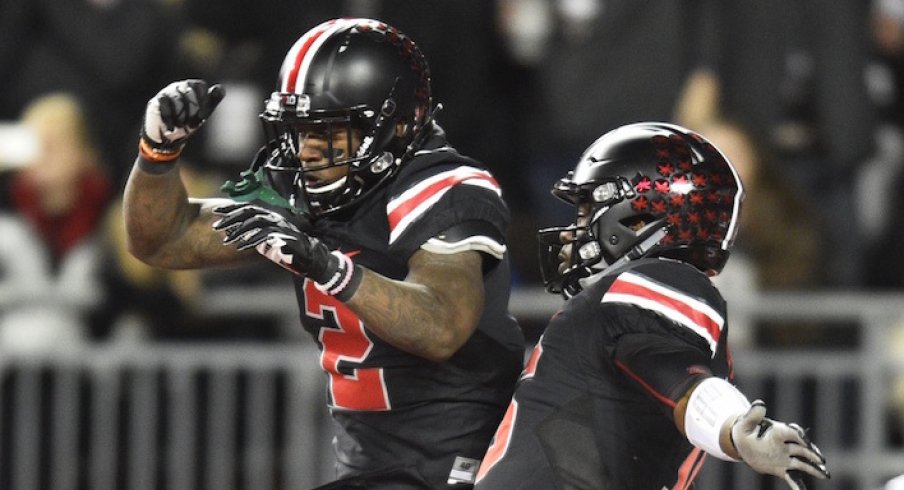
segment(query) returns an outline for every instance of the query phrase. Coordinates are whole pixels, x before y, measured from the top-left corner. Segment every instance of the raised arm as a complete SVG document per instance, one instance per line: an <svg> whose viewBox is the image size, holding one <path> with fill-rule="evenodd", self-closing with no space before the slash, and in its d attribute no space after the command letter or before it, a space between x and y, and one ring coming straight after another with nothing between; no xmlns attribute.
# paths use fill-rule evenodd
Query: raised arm
<svg viewBox="0 0 904 490"><path fill-rule="evenodd" d="M184 80L170 84L149 101L139 144L139 154L126 185L123 204L128 246L131 253L148 264L166 269L184 269L235 264L254 259L256 254L239 252L233 247L223 246L224 235L210 228L214 218L211 209L219 200L195 200L188 197L178 169L178 159L188 137L201 127L225 94L219 85L208 86L203 80Z"/></svg>

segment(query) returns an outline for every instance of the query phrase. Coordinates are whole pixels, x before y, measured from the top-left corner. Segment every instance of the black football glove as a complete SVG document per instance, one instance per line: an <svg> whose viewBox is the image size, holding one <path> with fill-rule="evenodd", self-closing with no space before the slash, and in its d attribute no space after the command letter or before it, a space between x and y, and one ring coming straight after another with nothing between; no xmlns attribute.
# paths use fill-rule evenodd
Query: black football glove
<svg viewBox="0 0 904 490"><path fill-rule="evenodd" d="M766 418L766 405L762 400L755 400L746 414L738 418L731 427L731 439L743 461L756 471L760 473L773 475L783 479L792 490L806 490L802 475L807 474L820 479L830 478L825 459L815 444L810 441L805 432L798 424L790 424Z"/></svg>
<svg viewBox="0 0 904 490"><path fill-rule="evenodd" d="M212 211L222 217L213 224L213 228L226 233L225 244L233 244L240 250L254 248L262 255L275 263L297 275L307 276L314 281L320 290L344 300L351 296L360 280L360 270L356 268L350 258L338 251L331 251L318 239L310 235L288 220L285 216L256 204L237 203L217 207ZM308 223L301 223L303 229L308 227Z"/></svg>
<svg viewBox="0 0 904 490"><path fill-rule="evenodd" d="M171 160L177 157L191 134L201 127L225 96L225 91L220 84L209 85L205 80L189 79L174 82L165 87L148 102L141 132L141 146L142 154L152 160L161 161Z"/></svg>

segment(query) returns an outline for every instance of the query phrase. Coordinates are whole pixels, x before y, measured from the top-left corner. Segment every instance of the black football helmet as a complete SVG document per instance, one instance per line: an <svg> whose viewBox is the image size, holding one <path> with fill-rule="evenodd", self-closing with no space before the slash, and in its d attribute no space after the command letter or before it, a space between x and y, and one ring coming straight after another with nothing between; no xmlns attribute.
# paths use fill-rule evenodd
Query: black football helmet
<svg viewBox="0 0 904 490"><path fill-rule="evenodd" d="M725 264L737 232L740 208L744 193L738 174L724 155L701 135L676 125L656 122L645 122L626 125L604 134L586 149L574 169L553 185L552 194L577 208L580 218L571 226L539 230L541 271L547 291L570 297L582 290L580 280L611 266L641 257L660 256L688 262L709 275L718 274Z"/></svg>
<svg viewBox="0 0 904 490"><path fill-rule="evenodd" d="M277 89L273 92L260 116L263 122L267 143L253 163L252 170L263 168L267 183L297 208L306 209L314 218L353 207L367 194L387 180L422 143L433 114L428 63L413 41L395 28L376 20L360 18L343 18L324 22L302 35L287 53L280 70ZM312 131L324 136L330 145L323 153L329 163L314 169L303 170L298 157L304 143L304 134ZM347 166L347 175L328 185L314 186L306 184L303 173L336 166ZM337 132L346 132L346 141L351 141L353 132L362 140L352 155L333 149L331 139Z"/></svg>

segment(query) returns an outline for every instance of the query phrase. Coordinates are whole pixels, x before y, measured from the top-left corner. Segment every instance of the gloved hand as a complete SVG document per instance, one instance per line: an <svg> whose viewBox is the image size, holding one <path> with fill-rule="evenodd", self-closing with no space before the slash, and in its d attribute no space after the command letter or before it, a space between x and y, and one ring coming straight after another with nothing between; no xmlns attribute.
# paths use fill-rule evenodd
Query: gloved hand
<svg viewBox="0 0 904 490"><path fill-rule="evenodd" d="M762 400L755 400L747 412L736 420L731 427L731 439L743 461L759 473L770 474L784 479L792 490L806 490L802 477L804 473L820 479L830 478L825 459L817 447L810 441L805 432L799 425L785 423L766 418L766 405Z"/></svg>
<svg viewBox="0 0 904 490"><path fill-rule="evenodd" d="M233 244L240 250L254 248L262 255L275 263L297 275L303 275L312 279L320 290L328 294L339 297L343 301L351 296L359 283L362 272L355 266L349 257L337 251L331 251L318 239L303 231L281 214L258 205L246 203L236 203L217 207L212 212L222 217L213 224L213 228L226 233L225 244ZM307 228L308 223L302 223L302 228Z"/></svg>
<svg viewBox="0 0 904 490"><path fill-rule="evenodd" d="M223 88L220 84L209 85L205 80L191 79L173 82L164 88L148 102L144 119L139 146L142 156L151 161L171 161L178 157L188 137L203 125L226 94Z"/></svg>

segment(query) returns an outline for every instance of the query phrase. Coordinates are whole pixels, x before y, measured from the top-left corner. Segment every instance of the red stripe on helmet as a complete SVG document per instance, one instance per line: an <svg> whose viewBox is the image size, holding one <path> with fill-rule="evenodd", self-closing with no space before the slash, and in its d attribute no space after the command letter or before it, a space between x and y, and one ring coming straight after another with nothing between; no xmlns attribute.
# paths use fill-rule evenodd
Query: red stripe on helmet
<svg viewBox="0 0 904 490"><path fill-rule="evenodd" d="M332 26L336 22L333 20L322 24L317 32L312 32L302 46L296 56L293 67L288 76L287 83L285 90L289 93L295 93L296 86L301 66L312 44Z"/></svg>

